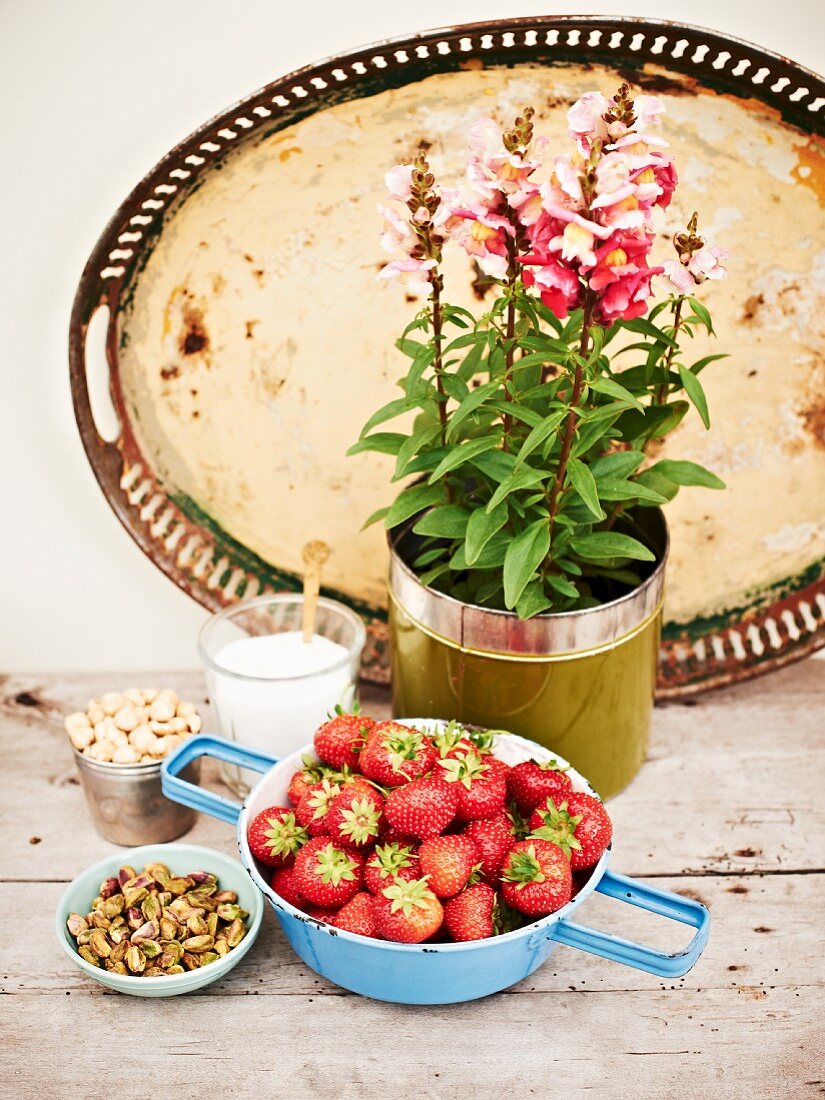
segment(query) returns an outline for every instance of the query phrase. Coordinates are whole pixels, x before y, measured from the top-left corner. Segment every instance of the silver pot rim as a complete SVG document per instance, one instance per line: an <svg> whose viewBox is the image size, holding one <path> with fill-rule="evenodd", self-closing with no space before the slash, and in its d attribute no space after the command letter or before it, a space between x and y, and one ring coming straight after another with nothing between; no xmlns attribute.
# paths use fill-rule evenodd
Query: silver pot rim
<svg viewBox="0 0 825 1100"><path fill-rule="evenodd" d="M542 614L523 621L514 613L466 603L423 584L399 551L398 542L409 530L408 526L388 532L390 556L389 600L420 629L434 638L462 651L498 659L547 661L578 658L616 647L639 633L661 613L669 545L669 534L664 514L658 507L644 510L657 522L660 547L657 565L641 584L624 595L593 608Z"/></svg>

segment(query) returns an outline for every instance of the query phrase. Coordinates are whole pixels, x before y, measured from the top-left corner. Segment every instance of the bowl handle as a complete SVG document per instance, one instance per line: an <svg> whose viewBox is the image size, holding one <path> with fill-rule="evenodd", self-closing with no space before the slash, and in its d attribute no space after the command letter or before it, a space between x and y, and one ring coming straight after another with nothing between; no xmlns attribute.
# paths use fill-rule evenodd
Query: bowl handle
<svg viewBox="0 0 825 1100"><path fill-rule="evenodd" d="M697 961L707 943L710 930L710 913L704 905L673 893L652 888L628 877L606 871L596 887L598 892L656 914L690 926L697 930L688 946L677 953L669 954L575 923L563 918L550 927L552 938L561 943L613 961L619 962L661 977L679 977L687 973Z"/></svg>
<svg viewBox="0 0 825 1100"><path fill-rule="evenodd" d="M257 751L245 748L232 741L202 733L188 739L177 749L164 759L161 769L162 791L167 798L231 824L236 824L242 808L241 804L206 790L184 780L178 774L193 760L207 756L263 774L278 763L278 759Z"/></svg>

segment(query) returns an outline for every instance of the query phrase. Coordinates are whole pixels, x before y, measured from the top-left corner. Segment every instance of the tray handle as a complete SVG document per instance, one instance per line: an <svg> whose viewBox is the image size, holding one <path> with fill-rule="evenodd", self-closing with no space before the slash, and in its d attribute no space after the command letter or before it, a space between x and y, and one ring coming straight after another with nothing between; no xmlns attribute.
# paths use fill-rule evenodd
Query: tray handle
<svg viewBox="0 0 825 1100"><path fill-rule="evenodd" d="M231 824L236 824L242 808L241 804L197 786L181 778L179 774L192 760L207 756L263 774L278 763L278 759L267 754L246 748L226 739L207 734L200 734L187 740L163 761L161 769L162 790L165 796L171 800Z"/></svg>
<svg viewBox="0 0 825 1100"><path fill-rule="evenodd" d="M686 948L673 954L657 951L649 947L584 926L563 918L550 927L552 938L563 944L662 977L680 977L687 973L698 960L708 941L710 929L710 913L704 905L670 892L658 890L625 876L606 871L596 887L597 892L647 911L695 928L696 932Z"/></svg>

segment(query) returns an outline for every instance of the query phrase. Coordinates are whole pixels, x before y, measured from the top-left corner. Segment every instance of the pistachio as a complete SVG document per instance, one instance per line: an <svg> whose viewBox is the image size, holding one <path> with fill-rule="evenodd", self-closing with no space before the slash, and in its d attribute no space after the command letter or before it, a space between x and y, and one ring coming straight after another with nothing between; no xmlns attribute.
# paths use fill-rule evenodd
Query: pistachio
<svg viewBox="0 0 825 1100"><path fill-rule="evenodd" d="M91 909L94 910L100 909L103 903L104 899L98 894L93 900L91 904Z"/></svg>
<svg viewBox="0 0 825 1100"><path fill-rule="evenodd" d="M172 876L167 865L160 863L154 863L146 867L146 873L151 874L154 879L159 885L164 886Z"/></svg>
<svg viewBox="0 0 825 1100"><path fill-rule="evenodd" d="M116 945L126 941L129 937L128 929L123 926L109 929L109 938Z"/></svg>
<svg viewBox="0 0 825 1100"><path fill-rule="evenodd" d="M81 946L78 952L81 957L88 963L94 966L99 966L99 958L86 946Z"/></svg>
<svg viewBox="0 0 825 1100"><path fill-rule="evenodd" d="M219 918L230 923L237 919L244 912L237 904L222 904L217 907L217 914Z"/></svg>
<svg viewBox="0 0 825 1100"><path fill-rule="evenodd" d="M156 921L152 920L146 922L133 932L130 938L132 943L139 943L144 940L153 940L159 935L159 926Z"/></svg>
<svg viewBox="0 0 825 1100"><path fill-rule="evenodd" d="M177 935L180 925L175 921L171 920L164 916L159 920L159 933L162 940L173 940Z"/></svg>
<svg viewBox="0 0 825 1100"><path fill-rule="evenodd" d="M158 920L162 912L162 907L156 896L150 895L142 901L141 908L143 915L147 921Z"/></svg>
<svg viewBox="0 0 825 1100"><path fill-rule="evenodd" d="M151 959L159 957L162 953L161 945L157 941L151 940L140 941L140 947L146 958Z"/></svg>
<svg viewBox="0 0 825 1100"><path fill-rule="evenodd" d="M100 909L91 914L91 923L94 928L99 929L108 929L110 926L110 920Z"/></svg>
<svg viewBox="0 0 825 1100"><path fill-rule="evenodd" d="M207 922L203 917L194 915L186 920L186 926L192 936L211 935Z"/></svg>
<svg viewBox="0 0 825 1100"><path fill-rule="evenodd" d="M206 951L201 956L201 965L204 966L208 965L213 962L218 961L221 956L214 951Z"/></svg>
<svg viewBox="0 0 825 1100"><path fill-rule="evenodd" d="M125 958L130 945L129 941L125 938L115 944L110 953L109 958L113 963L122 962Z"/></svg>
<svg viewBox="0 0 825 1100"><path fill-rule="evenodd" d="M70 913L66 923L69 933L76 938L84 931L88 929L88 925L84 917L76 913Z"/></svg>
<svg viewBox="0 0 825 1100"><path fill-rule="evenodd" d="M91 928L88 928L76 936L77 941L79 946L87 946L95 929Z"/></svg>
<svg viewBox="0 0 825 1100"><path fill-rule="evenodd" d="M102 909L103 914L110 919L118 917L121 913L125 905L125 900L123 894L117 894L107 898L104 902Z"/></svg>
<svg viewBox="0 0 825 1100"><path fill-rule="evenodd" d="M246 928L244 922L240 918L236 918L230 925L227 931L226 940L230 948L236 947L241 941L246 933Z"/></svg>
<svg viewBox="0 0 825 1100"><path fill-rule="evenodd" d="M134 931L141 927L144 922L144 919L141 910L135 907L130 907L127 912L127 924L130 929Z"/></svg>
<svg viewBox="0 0 825 1100"><path fill-rule="evenodd" d="M208 898L215 894L218 886L214 883L204 883L193 888L187 895L187 896L193 904L199 904L202 899Z"/></svg>
<svg viewBox="0 0 825 1100"><path fill-rule="evenodd" d="M163 890L158 892L157 896L160 903L162 907L166 907L171 903L172 897L171 893L165 890Z"/></svg>
<svg viewBox="0 0 825 1100"><path fill-rule="evenodd" d="M199 968L201 964L200 955L185 952L181 960L185 968L190 971Z"/></svg>
<svg viewBox="0 0 825 1100"><path fill-rule="evenodd" d="M179 963L184 953L183 946L177 941L171 941L164 944L162 953L159 965L166 968Z"/></svg>
<svg viewBox="0 0 825 1100"><path fill-rule="evenodd" d="M110 929L113 929L126 926L126 921L124 915L120 913L113 918L110 923Z"/></svg>
<svg viewBox="0 0 825 1100"><path fill-rule="evenodd" d="M225 938L221 939L217 939L214 948L217 954L222 957L228 954L230 950L230 948Z"/></svg>
<svg viewBox="0 0 825 1100"><path fill-rule="evenodd" d="M238 899L238 896L236 892L231 890L224 890L216 893L212 896L212 900L219 904L228 903L237 903Z"/></svg>
<svg viewBox="0 0 825 1100"><path fill-rule="evenodd" d="M110 966L109 968L111 972L122 975L129 975L129 971L123 961L118 961Z"/></svg>
<svg viewBox="0 0 825 1100"><path fill-rule="evenodd" d="M207 915L206 919L207 933L215 937L218 929L218 916L216 912L212 912Z"/></svg>
<svg viewBox="0 0 825 1100"><path fill-rule="evenodd" d="M125 901L125 906L129 908L135 907L141 904L148 895L148 890L142 886L141 887L130 889L124 887L123 894Z"/></svg>
<svg viewBox="0 0 825 1100"><path fill-rule="evenodd" d="M158 966L154 965L145 968L143 975L145 977L166 977L166 971Z"/></svg>
<svg viewBox="0 0 825 1100"><path fill-rule="evenodd" d="M100 897L105 900L120 892L120 884L117 877L109 877L102 882L99 891Z"/></svg>
<svg viewBox="0 0 825 1100"><path fill-rule="evenodd" d="M164 973L167 975L180 974L185 973L184 967L177 964L175 964L165 969Z"/></svg>
<svg viewBox="0 0 825 1100"><path fill-rule="evenodd" d="M106 958L110 955L111 947L105 932L101 929L96 929L91 936L88 946L94 954L101 958Z"/></svg>
<svg viewBox="0 0 825 1100"><path fill-rule="evenodd" d="M154 880L153 876L144 871L139 874L123 885L124 894L128 890L143 888L148 887L153 884Z"/></svg>
<svg viewBox="0 0 825 1100"><path fill-rule="evenodd" d="M178 897L182 895L192 888L195 884L189 877L172 877L164 884L167 891Z"/></svg>
<svg viewBox="0 0 825 1100"><path fill-rule="evenodd" d="M134 868L128 865L125 865L119 869L117 876L121 887L127 882L136 877L136 872Z"/></svg>
<svg viewBox="0 0 825 1100"><path fill-rule="evenodd" d="M204 871L197 870L188 872L187 877L192 879L194 883L198 886L205 884L211 884L217 886L217 881L216 876Z"/></svg>
<svg viewBox="0 0 825 1100"><path fill-rule="evenodd" d="M207 934L201 934L187 938L183 941L183 945L185 952L196 954L200 954L213 948L215 942L213 937Z"/></svg>
<svg viewBox="0 0 825 1100"><path fill-rule="evenodd" d="M144 971L146 964L145 957L139 947L135 945L131 945L128 949L126 954L125 961L128 968L133 974L140 974Z"/></svg>

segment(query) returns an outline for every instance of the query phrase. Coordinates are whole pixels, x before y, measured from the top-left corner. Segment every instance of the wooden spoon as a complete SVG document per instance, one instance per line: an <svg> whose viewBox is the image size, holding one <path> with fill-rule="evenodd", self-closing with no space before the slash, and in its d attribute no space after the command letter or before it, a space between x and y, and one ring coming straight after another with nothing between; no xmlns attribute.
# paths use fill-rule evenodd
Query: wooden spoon
<svg viewBox="0 0 825 1100"><path fill-rule="evenodd" d="M320 586L321 568L328 559L331 552L329 546L320 540L314 540L307 543L302 550L302 559L306 568L304 573L303 590L304 599L302 617L302 631L304 643L310 643L313 636Z"/></svg>

